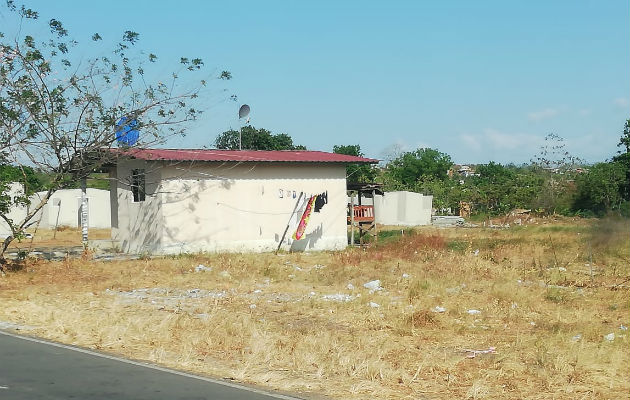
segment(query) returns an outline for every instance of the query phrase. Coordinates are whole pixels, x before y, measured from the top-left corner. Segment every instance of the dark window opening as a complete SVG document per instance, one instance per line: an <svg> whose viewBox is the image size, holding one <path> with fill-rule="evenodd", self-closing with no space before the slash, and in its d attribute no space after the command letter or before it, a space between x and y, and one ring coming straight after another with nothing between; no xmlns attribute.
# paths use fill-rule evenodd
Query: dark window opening
<svg viewBox="0 0 630 400"><path fill-rule="evenodd" d="M133 196L133 202L143 202L145 199L145 169L134 169L131 176L132 180L131 188Z"/></svg>

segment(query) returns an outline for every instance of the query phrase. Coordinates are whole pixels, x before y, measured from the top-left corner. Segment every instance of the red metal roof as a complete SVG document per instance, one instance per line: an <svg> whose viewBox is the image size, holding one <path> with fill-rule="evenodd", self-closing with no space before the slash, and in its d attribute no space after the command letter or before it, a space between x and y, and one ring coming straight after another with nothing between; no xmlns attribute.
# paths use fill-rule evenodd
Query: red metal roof
<svg viewBox="0 0 630 400"><path fill-rule="evenodd" d="M121 149L116 150L123 155L138 159L149 160L186 161L251 162L278 162L323 163L378 163L378 160L374 159L319 151L293 150L272 151L254 150L221 150L199 149L143 149L134 148L125 150Z"/></svg>

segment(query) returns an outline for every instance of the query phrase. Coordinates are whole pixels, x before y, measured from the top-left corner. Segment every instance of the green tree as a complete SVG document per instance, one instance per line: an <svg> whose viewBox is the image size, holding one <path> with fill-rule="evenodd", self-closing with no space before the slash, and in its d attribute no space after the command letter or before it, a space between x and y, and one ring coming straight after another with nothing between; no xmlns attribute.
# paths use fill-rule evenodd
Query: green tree
<svg viewBox="0 0 630 400"><path fill-rule="evenodd" d="M249 150L307 150L304 146L294 144L292 138L287 134L273 134L269 131L263 128L258 129L248 124L240 129L241 148ZM239 150L239 131L231 129L220 134L215 140L215 147L218 149L235 150Z"/></svg>
<svg viewBox="0 0 630 400"><path fill-rule="evenodd" d="M346 175L349 183L374 183L378 172L376 168L371 165L348 164L346 168ZM332 148L334 153L347 155L360 157L364 157L359 144L354 145L336 145Z"/></svg>
<svg viewBox="0 0 630 400"><path fill-rule="evenodd" d="M609 162L594 164L586 174L582 174L576 179L577 191L572 207L575 212L590 213L601 216L611 211L619 211L626 216L630 216L630 119L625 122L624 129L618 145L621 149L618 154Z"/></svg>
<svg viewBox="0 0 630 400"><path fill-rule="evenodd" d="M564 213L570 209L575 186L573 183L576 175L575 168L582 162L578 157L574 156L566 149L566 145L563 138L555 134L551 133L545 137L545 142L540 148L539 152L532 161L532 165L538 174L544 177L544 185L533 207L540 209L549 214Z"/></svg>
<svg viewBox="0 0 630 400"><path fill-rule="evenodd" d="M70 186L111 162L133 143L128 143L115 151L108 150L117 147L116 130L127 121L132 122L141 134L136 144L144 147L163 142L168 136L184 134L187 122L195 120L199 114L196 103L207 81L200 79L193 84L193 76L183 77L200 71L204 64L201 59L182 57L174 72L161 80L152 79L158 74L157 57L154 53L143 53L135 48L139 40L139 33L125 30L120 39L108 45L98 33L93 34L88 50L102 55L91 59L72 54L79 42L72 39L63 24L58 19L50 19L46 25L50 34L36 38L25 32L42 32L38 12L10 1L0 11L6 19L13 17L17 31L8 35L0 34L0 163L13 165L25 172L25 166L32 166L48 177L45 195L40 203L33 205L23 220L14 222L1 210L0 216L11 228L12 234L4 240L0 248L0 263L10 242L21 235L33 217L48 200L53 191ZM216 79L230 79L230 73L223 70ZM6 191L7 179L15 178L4 176L3 187Z"/></svg>
<svg viewBox="0 0 630 400"><path fill-rule="evenodd" d="M630 119L627 119L625 123L624 130L619 142L618 147L622 147L622 150L619 151L620 154L626 154L630 153ZM625 147L625 152L623 151L624 149Z"/></svg>
<svg viewBox="0 0 630 400"><path fill-rule="evenodd" d="M613 161L620 164L625 171L626 180L620 185L620 190L622 198L625 202L630 202L630 118L625 123L624 129L618 145L621 149L615 157L613 157Z"/></svg>
<svg viewBox="0 0 630 400"><path fill-rule="evenodd" d="M623 193L621 189L626 180L626 170L623 164L619 162L605 162L593 165L588 172L577 177L576 181L577 187L577 193L572 207L575 212L586 213L592 213L599 216L603 216L610 211L621 209L622 203L628 200L623 198Z"/></svg>
<svg viewBox="0 0 630 400"><path fill-rule="evenodd" d="M449 155L430 148L422 148L415 151L405 153L390 162L387 166L387 173L391 176L391 181L395 182L407 190L412 190L417 183L426 180L438 180L443 181L448 178L448 171L453 164Z"/></svg>
<svg viewBox="0 0 630 400"><path fill-rule="evenodd" d="M13 206L28 206L28 196L39 190L43 189L43 185L36 173L31 167L24 166L0 165L0 214L8 214ZM12 197L8 195L9 184L13 182L21 184L23 189L23 194L16 197Z"/></svg>

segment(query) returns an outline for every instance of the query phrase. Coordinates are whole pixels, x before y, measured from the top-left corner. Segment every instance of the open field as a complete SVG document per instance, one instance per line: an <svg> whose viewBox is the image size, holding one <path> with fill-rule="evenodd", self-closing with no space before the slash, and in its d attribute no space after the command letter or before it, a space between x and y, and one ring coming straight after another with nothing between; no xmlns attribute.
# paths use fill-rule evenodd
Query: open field
<svg viewBox="0 0 630 400"><path fill-rule="evenodd" d="M79 259L56 262L28 260L26 268L0 278L0 320L26 326L25 333L196 372L304 394L315 393L337 398L445 399L449 398L536 399L599 399L630 397L630 293L630 225L628 221L562 220L554 223L501 230L419 228L400 237L397 231L382 233L380 243L367 249L350 249L337 253L200 255L127 261L101 262ZM369 289L363 284L378 279Z"/></svg>
<svg viewBox="0 0 630 400"><path fill-rule="evenodd" d="M31 238L25 238L21 240L14 240L9 247L11 249L20 249L27 250L30 248L44 248L53 247L76 246L81 246L81 229L60 226L56 233L50 229L30 229L26 232L34 236ZM89 240L105 240L111 238L111 229L89 229Z"/></svg>

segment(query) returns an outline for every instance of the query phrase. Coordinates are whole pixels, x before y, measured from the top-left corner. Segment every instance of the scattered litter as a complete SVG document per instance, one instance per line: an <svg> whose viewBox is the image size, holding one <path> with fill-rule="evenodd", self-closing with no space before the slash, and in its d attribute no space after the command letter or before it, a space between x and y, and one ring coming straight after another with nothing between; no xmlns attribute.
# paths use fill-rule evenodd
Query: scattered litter
<svg viewBox="0 0 630 400"><path fill-rule="evenodd" d="M212 271L212 267L206 267L205 265L201 264L199 264L199 265L195 267L195 272L207 272Z"/></svg>
<svg viewBox="0 0 630 400"><path fill-rule="evenodd" d="M303 269L297 265L295 265L294 268L296 271L300 271Z"/></svg>
<svg viewBox="0 0 630 400"><path fill-rule="evenodd" d="M478 256L479 252L479 249L476 249L473 253L474 256Z"/></svg>
<svg viewBox="0 0 630 400"><path fill-rule="evenodd" d="M314 269L319 270L326 268L326 266L325 265L317 264L313 266Z"/></svg>
<svg viewBox="0 0 630 400"><path fill-rule="evenodd" d="M251 309L255 309L257 307L256 304L250 304L249 307Z"/></svg>
<svg viewBox="0 0 630 400"><path fill-rule="evenodd" d="M406 273L403 273L402 276L402 278L406 279L410 278L410 275Z"/></svg>
<svg viewBox="0 0 630 400"><path fill-rule="evenodd" d="M559 267L558 270L562 272L566 272L568 270L564 267Z"/></svg>
<svg viewBox="0 0 630 400"><path fill-rule="evenodd" d="M442 227L463 226L465 222L464 218L457 216L432 216L432 224L435 226Z"/></svg>
<svg viewBox="0 0 630 400"><path fill-rule="evenodd" d="M369 305L372 308L376 308L380 307L380 305L374 302L370 302Z"/></svg>
<svg viewBox="0 0 630 400"><path fill-rule="evenodd" d="M626 331L627 329L628 331L628 327L627 327L622 324L620 326L620 330Z"/></svg>
<svg viewBox="0 0 630 400"><path fill-rule="evenodd" d="M511 304L511 308L514 309L518 308L518 304L516 302L512 302Z"/></svg>
<svg viewBox="0 0 630 400"><path fill-rule="evenodd" d="M615 335L614 333L610 333L604 336L604 338L605 340L610 341L614 341L615 339Z"/></svg>
<svg viewBox="0 0 630 400"><path fill-rule="evenodd" d="M355 288L353 284L352 283L348 283L347 288L349 290L354 290Z"/></svg>
<svg viewBox="0 0 630 400"><path fill-rule="evenodd" d="M290 274L289 273L288 278L291 279L295 278L295 275L294 274Z"/></svg>
<svg viewBox="0 0 630 400"><path fill-rule="evenodd" d="M164 308L165 306L178 307L182 300L189 300L209 298L213 298L217 299L224 298L228 295L226 291L215 291L196 289L185 290L181 289L155 288L143 288L126 291L118 291L106 289L105 293L123 298L128 301L145 301L156 306Z"/></svg>
<svg viewBox="0 0 630 400"><path fill-rule="evenodd" d="M257 289L253 291L253 293L258 294L258 293L262 293L262 290L258 289Z"/></svg>
<svg viewBox="0 0 630 400"><path fill-rule="evenodd" d="M311 291L310 294L311 296L315 296L317 294L315 292Z"/></svg>
<svg viewBox="0 0 630 400"><path fill-rule="evenodd" d="M379 291L383 289L380 285L381 285L381 281L379 280L375 280L368 282L363 285L365 288L370 290L370 293L372 293L376 291Z"/></svg>
<svg viewBox="0 0 630 400"><path fill-rule="evenodd" d="M446 308L440 306L436 306L430 310L433 312L440 313L442 313L447 311Z"/></svg>
<svg viewBox="0 0 630 400"><path fill-rule="evenodd" d="M488 349L482 350L467 349L461 350L465 353L467 353L466 357L471 359L476 357L477 355L488 354L495 354L496 352L496 348L494 347L489 347Z"/></svg>
<svg viewBox="0 0 630 400"><path fill-rule="evenodd" d="M460 285L452 288L447 288L446 291L447 294L456 294L460 292L461 290L462 289L466 287L465 283Z"/></svg>
<svg viewBox="0 0 630 400"><path fill-rule="evenodd" d="M221 271L219 274L220 277L225 278L231 278L231 276L229 272L227 271Z"/></svg>
<svg viewBox="0 0 630 400"><path fill-rule="evenodd" d="M572 337L572 341L575 342L580 341L582 339L582 335L580 334L578 334Z"/></svg>
<svg viewBox="0 0 630 400"><path fill-rule="evenodd" d="M466 311L468 312L467 313L471 315L476 315L481 314L481 311L479 310L474 309L470 309Z"/></svg>
<svg viewBox="0 0 630 400"><path fill-rule="evenodd" d="M534 321L530 321L530 325L532 326L536 326L536 323Z"/></svg>
<svg viewBox="0 0 630 400"><path fill-rule="evenodd" d="M328 301L344 302L348 302L354 300L355 297L347 294L330 294L326 295L322 295L322 299Z"/></svg>

